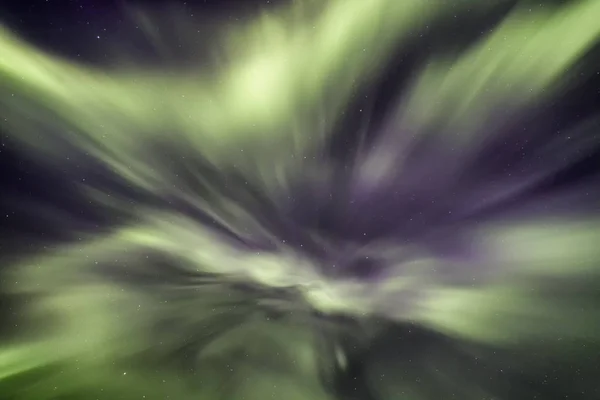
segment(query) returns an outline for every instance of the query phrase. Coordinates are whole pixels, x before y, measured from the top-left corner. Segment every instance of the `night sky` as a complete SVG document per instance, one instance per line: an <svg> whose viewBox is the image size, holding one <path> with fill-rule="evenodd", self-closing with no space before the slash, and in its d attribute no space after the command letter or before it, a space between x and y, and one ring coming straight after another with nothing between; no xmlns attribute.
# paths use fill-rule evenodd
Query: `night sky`
<svg viewBox="0 0 600 400"><path fill-rule="evenodd" d="M528 1L412 0L280 1L230 0L153 2L38 0L0 3L0 399L109 399L472 400L600 399L600 27L600 8L594 0Z"/></svg>

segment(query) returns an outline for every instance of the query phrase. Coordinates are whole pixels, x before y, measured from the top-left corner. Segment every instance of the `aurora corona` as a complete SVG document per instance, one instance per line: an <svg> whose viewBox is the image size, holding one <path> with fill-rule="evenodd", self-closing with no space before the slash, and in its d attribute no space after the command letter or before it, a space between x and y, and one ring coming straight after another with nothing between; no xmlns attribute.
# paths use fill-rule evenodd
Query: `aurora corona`
<svg viewBox="0 0 600 400"><path fill-rule="evenodd" d="M500 399L600 398L586 355L600 352L600 314L595 306L600 262L599 182L590 176L571 186L549 185L548 181L599 151L599 121L592 112L555 133L547 124L555 103L593 78L600 69L585 58L599 45L600 0L537 3L513 1L332 0L293 2L215 32L210 44L221 57L151 67L119 56L108 66L83 64L40 49L7 29L0 29L0 126L21 154L54 171L66 171L85 164L98 178L73 181L79 197L107 218L105 227L78 231L63 219L58 228L70 237L48 247L4 259L2 292L20 301L18 327L0 342L0 399L164 399L285 400ZM430 44L426 54L396 66L398 55L409 54L420 36L432 37L451 19L496 20L469 40L449 46ZM549 364L579 371L565 389L536 379L538 371L556 370ZM130 13L155 43L161 42L161 21L148 10ZM371 88L383 81L390 99L376 110ZM394 86L382 77L399 68L410 69L404 84ZM43 219L43 203L28 210Z"/></svg>

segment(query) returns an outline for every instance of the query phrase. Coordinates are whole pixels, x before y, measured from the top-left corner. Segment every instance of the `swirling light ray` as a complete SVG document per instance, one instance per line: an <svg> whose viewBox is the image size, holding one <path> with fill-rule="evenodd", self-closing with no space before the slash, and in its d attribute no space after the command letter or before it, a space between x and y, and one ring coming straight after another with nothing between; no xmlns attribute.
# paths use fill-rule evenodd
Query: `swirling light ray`
<svg viewBox="0 0 600 400"><path fill-rule="evenodd" d="M585 282L597 282L600 234L597 214L574 215L552 206L557 195L537 199L543 211L516 218L529 204L519 203L503 215L490 211L598 148L597 123L594 119L570 131L568 145L556 137L537 147L533 166L508 178L493 172L486 182L469 176L469 167L496 140L514 135L508 122L527 114L573 85L570 72L600 38L600 1L586 0L542 8L515 7L501 24L454 60L434 55L399 99L374 145L365 147L348 170L341 192L353 200L336 205L332 220L350 231L363 228L348 218L368 219L375 201L388 220L377 222L387 234L374 239L340 241L286 213L298 181L313 189L315 202L331 203L336 166L325 158L326 147L355 90L373 81L395 49L417 32L462 12L488 12L497 2L425 2L421 0L346 0L302 3L231 30L225 40L228 58L216 71L200 68L175 71L124 66L106 70L77 64L40 51L3 29L0 33L0 104L7 117L0 123L23 150L54 166L69 166L71 156L92 159L146 199L132 209L128 195L115 196L94 182L80 183L81 193L100 207L110 207L131 217L124 224L33 257L24 257L6 270L9 294L29 298L23 308L22 333L0 350L0 392L20 399L87 398L240 398L333 399L346 389L335 387L336 376L353 373L353 359L365 351L364 386L352 395L368 398L437 398L452 391L467 399L507 395L507 387L489 389L468 366L483 345L505 350L525 346L550 349L554 357L571 357L574 352L557 350L555 340L572 350L582 343L597 349L600 320ZM383 337L404 323L444 336L437 349L425 348L416 356L419 366L409 367L405 358L390 359ZM465 357L463 376L446 367L451 357ZM580 200L584 193L579 189L568 194ZM357 264L360 277L348 273ZM373 277L365 273L383 265Z"/></svg>

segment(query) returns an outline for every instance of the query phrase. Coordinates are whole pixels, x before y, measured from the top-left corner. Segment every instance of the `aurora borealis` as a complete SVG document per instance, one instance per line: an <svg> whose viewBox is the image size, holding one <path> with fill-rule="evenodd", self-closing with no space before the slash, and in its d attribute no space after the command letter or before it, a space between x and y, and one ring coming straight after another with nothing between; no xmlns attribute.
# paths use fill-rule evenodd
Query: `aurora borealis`
<svg viewBox="0 0 600 400"><path fill-rule="evenodd" d="M83 40L103 61L86 60L43 47L0 17L0 133L16 163L32 165L46 193L0 187L7 227L2 229L0 284L0 400L86 399L259 400L441 400L600 399L598 356L600 352L600 215L599 211L600 101L600 0L541 1L491 0L299 0L272 2L237 17L191 13L186 5L127 4L107 13L142 36L149 49L139 50L139 43L124 30L103 41ZM8 226L15 212L28 221Z"/></svg>

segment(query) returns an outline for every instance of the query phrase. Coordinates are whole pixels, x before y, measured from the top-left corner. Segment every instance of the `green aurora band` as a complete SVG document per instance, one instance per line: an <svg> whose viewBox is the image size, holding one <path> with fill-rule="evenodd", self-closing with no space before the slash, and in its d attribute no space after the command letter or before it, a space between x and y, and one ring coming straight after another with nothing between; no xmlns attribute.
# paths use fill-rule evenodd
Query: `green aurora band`
<svg viewBox="0 0 600 400"><path fill-rule="evenodd" d="M224 54L214 67L149 68L119 58L116 66L103 68L80 64L43 52L4 29L0 33L0 126L23 153L55 169L69 170L84 153L132 189L149 198L172 198L204 213L237 236L250 240L253 234L277 242L277 251L248 251L232 245L219 233L179 210L142 204L132 207L127 196L114 195L91 182L77 182L80 193L97 207L127 216L125 224L100 232L74 233L75 240L32 254L22 254L3 267L5 293L29 300L22 306L19 333L0 343L0 399L246 399L326 400L339 398L327 387L336 369L344 369L353 353L342 337L365 346L383 329L372 321L379 318L392 323L410 323L465 344L464 351L477 358L472 344L544 354L544 362L570 362L585 352L599 352L600 314L591 299L600 261L600 214L575 212L490 219L467 227L469 239L496 272L473 285L453 285L436 276L444 260L419 247L410 262L398 262L377 282L327 276L299 249L276 238L251 211L256 197L198 196L196 188L174 171L160 149L183 155L181 162L201 185L209 187L214 184L194 168L192 157L202 158L212 169L242 171L245 182L270 200L291 189L291 182L306 174L326 186L335 177L312 161L325 147L356 91L372 83L397 49L421 32L459 14L488 15L503 1L336 0L299 2L226 29L217 42ZM600 0L584 0L544 7L517 6L494 28L458 56L433 54L413 78L386 121L387 129L414 133L409 139L394 133L381 138L358 161L352 179L364 186L375 185L407 168L419 135L453 148L470 158L493 138L490 121L499 125L564 93L590 72L578 64L600 39ZM553 142L539 149L545 175L570 164L597 145L594 120L573 129L574 145L565 148ZM378 378L389 365L374 358L365 379L376 399L437 399L405 374L389 381ZM425 362L432 383L449 384L464 399L492 398L485 387L452 371L438 371ZM176 263L187 284L166 278L154 258ZM369 250L392 257L402 250L382 240L368 245ZM160 35L151 14L135 14L151 38ZM417 294L406 308L397 305L405 291ZM263 309L283 310L285 316L274 322ZM526 370L541 361L533 357L520 360ZM319 232L309 232L318 244L329 245ZM185 350L185 363L174 361L172 354ZM353 321L350 328L329 316L340 316ZM291 297L266 294L290 289ZM259 294L250 296L242 284L255 288ZM456 178L458 169L449 168L449 179ZM205 343L187 351L189 342ZM314 320L310 310L318 312L322 319Z"/></svg>

